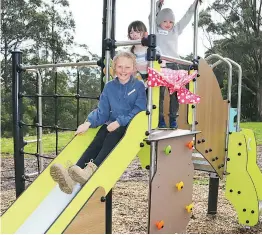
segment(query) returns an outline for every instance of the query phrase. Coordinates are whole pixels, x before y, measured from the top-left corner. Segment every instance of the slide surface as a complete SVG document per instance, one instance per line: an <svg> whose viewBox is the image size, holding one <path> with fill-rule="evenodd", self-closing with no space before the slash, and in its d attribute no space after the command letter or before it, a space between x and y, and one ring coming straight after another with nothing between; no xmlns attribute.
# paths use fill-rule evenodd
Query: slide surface
<svg viewBox="0 0 262 235"><path fill-rule="evenodd" d="M1 233L9 234L12 233L28 233L32 234L36 233L40 234L47 233L63 233L67 227L84 205L98 187L104 187L106 195L117 181L136 155L141 149L140 144L146 136L145 133L148 126L148 117L145 112L141 112L133 119L128 128L125 135L116 147L112 151L107 158L85 185L81 188L79 184L75 187L74 192L70 195L61 192L57 184L52 179L49 173L49 168L53 163L58 162L67 167L69 161L75 164L90 143L99 129L91 129L83 135L75 137L40 175L1 217L1 225L2 223Z"/></svg>

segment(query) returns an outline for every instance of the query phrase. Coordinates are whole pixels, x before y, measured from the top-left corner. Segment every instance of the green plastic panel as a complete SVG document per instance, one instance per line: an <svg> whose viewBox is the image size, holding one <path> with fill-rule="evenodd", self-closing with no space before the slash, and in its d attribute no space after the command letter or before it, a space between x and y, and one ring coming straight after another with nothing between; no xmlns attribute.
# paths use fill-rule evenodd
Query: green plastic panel
<svg viewBox="0 0 262 235"><path fill-rule="evenodd" d="M245 135L240 132L234 132L229 135L228 152L228 156L229 160L227 163L227 171L230 175L227 175L226 184L226 197L233 205L237 213L238 217L238 222L243 225L250 226L255 226L258 222L259 204L256 189L251 177L247 170L248 161Z"/></svg>
<svg viewBox="0 0 262 235"><path fill-rule="evenodd" d="M258 200L262 200L262 174L257 164L257 147L256 143L255 136L252 130L248 129L242 129L242 132L245 136L247 145L248 161L247 169L252 179L255 186L256 192L257 192Z"/></svg>

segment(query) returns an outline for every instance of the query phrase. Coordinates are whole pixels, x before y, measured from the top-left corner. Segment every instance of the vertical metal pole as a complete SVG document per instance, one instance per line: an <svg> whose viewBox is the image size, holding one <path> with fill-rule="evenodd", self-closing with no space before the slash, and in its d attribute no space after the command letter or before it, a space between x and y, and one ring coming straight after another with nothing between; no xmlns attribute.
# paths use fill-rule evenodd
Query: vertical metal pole
<svg viewBox="0 0 262 235"><path fill-rule="evenodd" d="M106 39L109 39L111 37L111 33L112 15L112 0L107 0L107 12L106 33ZM106 50L105 53L105 60L106 76L105 82L106 84L109 80L110 72L109 70L110 66L111 52L110 50Z"/></svg>
<svg viewBox="0 0 262 235"><path fill-rule="evenodd" d="M151 160L150 175L150 183L151 181L152 180L155 173L156 157L156 142L151 142L151 152L150 150Z"/></svg>
<svg viewBox="0 0 262 235"><path fill-rule="evenodd" d="M152 87L148 87L148 100L147 109L150 113L148 116L148 130L149 134L151 132L152 120L152 113L151 115L152 109ZM156 6L156 0L151 0L151 4L150 23L150 34L155 34L155 24ZM155 142L152 142L151 145L150 164L150 174L152 178L153 177L153 173L155 169L156 164L155 161L155 154L154 156L155 148ZM150 61L149 64L150 67L153 67L153 61ZM151 178L150 177L150 180L151 182Z"/></svg>
<svg viewBox="0 0 262 235"><path fill-rule="evenodd" d="M150 220L151 200L151 182L153 178L155 172L156 164L156 142L151 142L150 145L150 173L149 186L148 205L148 234L149 232L150 224ZM155 34L155 27L156 21L155 23L156 13L156 0L151 0L150 19L150 23L149 21L150 28L149 33L151 34ZM151 133L152 123L152 87L148 87L148 96L147 111L149 111L150 112L148 116L148 132ZM153 61L149 61L149 67L153 67Z"/></svg>
<svg viewBox="0 0 262 235"><path fill-rule="evenodd" d="M112 0L112 17L111 21L112 19L111 24L111 39L114 40L115 40L115 18L116 20L115 10L116 0ZM112 59L115 55L115 48L112 48L111 51L111 57Z"/></svg>
<svg viewBox="0 0 262 235"><path fill-rule="evenodd" d="M13 131L14 151L14 155L15 175L16 197L18 197L25 190L24 171L24 155L22 151L23 149L23 133L20 127L19 123L22 119L22 115L21 111L22 107L22 100L19 96L20 91L21 93L22 81L21 70L19 69L19 65L22 64L22 52L17 49L12 52L12 93L13 115Z"/></svg>
<svg viewBox="0 0 262 235"><path fill-rule="evenodd" d="M115 0L108 0L103 2L105 3L106 2L106 23L105 38L108 39L110 38L114 39L114 17L112 17L115 11ZM111 189L106 196L106 212L105 210L106 216L106 234L112 234L112 189ZM105 84L109 81L110 72L109 74L109 71L110 65L111 53L113 54L116 52L113 50L108 50L108 48L105 52L106 47L103 47L103 51L105 55L105 64L106 72L105 77L106 75ZM105 4L104 6L104 14L105 12ZM103 31L104 33L104 28Z"/></svg>
<svg viewBox="0 0 262 235"><path fill-rule="evenodd" d="M150 21L150 28L149 33L151 34L155 34L155 27L156 9L156 0L151 0L151 4ZM147 110L151 113L148 116L148 130L149 134L151 132L152 122L152 87L148 87L148 97ZM150 61L149 63L149 67L153 67L153 61ZM151 166L152 168L152 165Z"/></svg>
<svg viewBox="0 0 262 235"><path fill-rule="evenodd" d="M38 128L38 138L37 138L39 149L39 154L42 155L43 155L43 146L42 125L42 96L41 98L42 92L42 80L40 72L37 70L38 88L38 93L40 96L39 95L37 100L38 104L38 122L40 126L36 127ZM44 166L43 159L41 156L39 160L40 164L40 171L41 173L44 169Z"/></svg>
<svg viewBox="0 0 262 235"><path fill-rule="evenodd" d="M238 95L237 110L237 120L236 131L239 132L240 132L240 127L241 111L241 102L242 86L242 68L239 64L238 81Z"/></svg>
<svg viewBox="0 0 262 235"><path fill-rule="evenodd" d="M112 189L111 189L106 196L106 214L105 212L106 216L106 234L112 234Z"/></svg>
<svg viewBox="0 0 262 235"><path fill-rule="evenodd" d="M106 20L107 14L107 0L104 0L103 3L103 10L102 27L102 55L101 57L102 63L105 59L105 46L106 30L106 26L107 18ZM105 74L104 74L103 70L104 66L102 66L101 69L101 91L103 90L104 86L103 78Z"/></svg>
<svg viewBox="0 0 262 235"><path fill-rule="evenodd" d="M149 182L149 186L148 203L148 227L147 225L148 232L149 234L150 226L150 222L151 206L151 189L152 183L151 183L155 173L156 167L155 169L156 163L156 142L151 142L150 155L150 169Z"/></svg>
<svg viewBox="0 0 262 235"><path fill-rule="evenodd" d="M57 94L57 87L58 89L57 85L58 75L57 68L54 68L55 72L55 87L54 92L55 96L54 97L55 101L54 99L55 103L54 107L55 109L55 116L54 114L55 120L54 119L55 123L55 133L56 135L55 134L56 138L56 156L58 153L58 128L57 130L58 122L58 111L57 113L58 105L58 97L56 96Z"/></svg>
<svg viewBox="0 0 262 235"><path fill-rule="evenodd" d="M231 59L229 58L224 58L228 61L234 65L238 68L238 93L237 110L237 118L236 131L238 132L240 131L240 127L241 111L241 103L242 87L242 67L237 63ZM232 72L231 71L231 76L232 76ZM232 78L231 77L231 82L232 80Z"/></svg>
<svg viewBox="0 0 262 235"><path fill-rule="evenodd" d="M194 59L197 59L197 55L198 51L197 52L198 46L198 24L199 18L198 9L199 3L196 3L195 11L194 16L194 30L193 53ZM196 129L196 111L196 106L193 110L192 130L193 131L197 130ZM194 89L193 93L196 93L197 85L197 80L192 84L194 85L193 88Z"/></svg>
<svg viewBox="0 0 262 235"><path fill-rule="evenodd" d="M80 69L81 68L77 67L77 86L76 93L77 97L76 95L77 99L77 128L79 125L79 117L80 101L79 97L80 89ZM80 60L75 61L78 63L79 61Z"/></svg>
<svg viewBox="0 0 262 235"><path fill-rule="evenodd" d="M232 64L227 60L224 61L229 65L228 78L228 110L228 115L227 120L226 133L225 148L228 149L229 136L230 120L230 115L231 101L232 83ZM226 151L224 162L224 172L226 171L227 167L227 165L228 151Z"/></svg>
<svg viewBox="0 0 262 235"><path fill-rule="evenodd" d="M218 196L219 182L219 178L216 173L212 173L210 174L209 183L209 187L208 204L208 212L206 213L213 215L217 213L217 208Z"/></svg>

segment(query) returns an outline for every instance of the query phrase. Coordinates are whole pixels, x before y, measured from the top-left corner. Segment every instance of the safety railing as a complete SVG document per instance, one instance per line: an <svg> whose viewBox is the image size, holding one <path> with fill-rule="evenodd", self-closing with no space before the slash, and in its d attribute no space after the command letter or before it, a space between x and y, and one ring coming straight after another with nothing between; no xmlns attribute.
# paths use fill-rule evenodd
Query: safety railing
<svg viewBox="0 0 262 235"><path fill-rule="evenodd" d="M238 132L240 131L240 127L241 111L241 103L242 85L242 67L237 63L231 59L226 57L223 59L225 59L233 65L237 67L238 71L238 91L237 108L237 118L236 131ZM222 60L218 60L218 61L214 63L214 64L210 66L213 68L224 62Z"/></svg>
<svg viewBox="0 0 262 235"><path fill-rule="evenodd" d="M215 68L217 66L222 63L225 63L228 67L228 95L227 93L228 99L228 111L226 139L226 148L228 148L228 137L229 133L230 117L231 100L232 86L232 65L236 66L238 70L238 90L237 109L237 120L236 131L239 132L240 130L241 107L241 103L242 83L242 69L240 65L231 59L227 58L225 58L217 54L213 54L205 58L208 61L214 58L218 59L218 61L211 65L211 68ZM226 170L227 159L226 161L227 157L226 155L224 165ZM226 154L227 156L227 151Z"/></svg>
<svg viewBox="0 0 262 235"><path fill-rule="evenodd" d="M193 64L193 63L194 62L185 60L178 58L173 57L162 55L160 57L161 60L169 61L167 62L172 62L183 65L189 65L189 66Z"/></svg>

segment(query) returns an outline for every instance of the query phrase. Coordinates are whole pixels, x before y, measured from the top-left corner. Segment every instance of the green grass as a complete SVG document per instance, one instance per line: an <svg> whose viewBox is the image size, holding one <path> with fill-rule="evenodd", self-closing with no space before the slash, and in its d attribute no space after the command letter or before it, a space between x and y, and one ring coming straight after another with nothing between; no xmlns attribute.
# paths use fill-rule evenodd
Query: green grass
<svg viewBox="0 0 262 235"><path fill-rule="evenodd" d="M250 129L253 130L254 133L256 138L257 145L262 145L262 122L245 122L240 124L240 128Z"/></svg>
<svg viewBox="0 0 262 235"><path fill-rule="evenodd" d="M43 137L43 152L46 154L55 152L56 146L56 135L54 134L44 134ZM6 156L8 154L13 154L13 139L11 138L1 138L1 150L2 156ZM59 132L58 135L58 149L60 150L69 143L69 141L73 138L74 134L74 132ZM28 143L24 148L24 152L36 153L36 143ZM37 136L28 136L30 137L25 137L25 140L35 140Z"/></svg>
<svg viewBox="0 0 262 235"><path fill-rule="evenodd" d="M241 123L241 128L251 129L254 131L257 143L257 145L262 145L262 122L247 122L245 123ZM55 134L47 134L43 135L43 152L46 154L55 152L55 143L56 141ZM8 156L13 154L13 139L11 138L1 138L1 149L2 157ZM59 132L58 137L58 149L60 150L69 143L69 141L73 138L74 134L74 132ZM25 152L36 153L36 143L33 143L26 145L24 149ZM34 136L24 138L27 140L33 140L37 138Z"/></svg>

